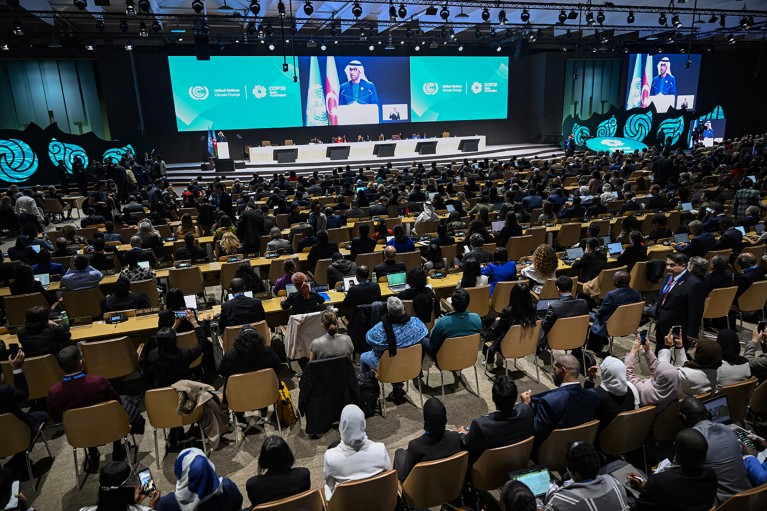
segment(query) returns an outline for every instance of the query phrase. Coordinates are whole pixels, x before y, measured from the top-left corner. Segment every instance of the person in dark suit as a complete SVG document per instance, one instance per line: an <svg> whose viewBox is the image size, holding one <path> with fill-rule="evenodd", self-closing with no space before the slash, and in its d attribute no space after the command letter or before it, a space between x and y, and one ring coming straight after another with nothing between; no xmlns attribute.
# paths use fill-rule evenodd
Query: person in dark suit
<svg viewBox="0 0 767 511"><path fill-rule="evenodd" d="M330 242L327 231L321 231L316 234L317 241L311 248L307 258L309 266L314 270L317 262L320 259L331 259L334 254L339 252L338 245L334 242Z"/></svg>
<svg viewBox="0 0 767 511"><path fill-rule="evenodd" d="M617 258L618 265L626 265L629 273L637 262L643 262L648 260L647 249L643 241L643 237L641 231L631 231L629 237L630 245L623 250Z"/></svg>
<svg viewBox="0 0 767 511"><path fill-rule="evenodd" d="M703 435L694 428L682 429L677 435L674 444L674 464L664 471L649 475L645 484L633 476L629 478L631 485L641 490L635 505L635 511L706 511L714 507L717 491L717 477L713 470L704 466L708 449L708 443Z"/></svg>
<svg viewBox="0 0 767 511"><path fill-rule="evenodd" d="M712 234L704 231L702 222L696 220L689 223L688 227L692 236L691 240L687 243L672 243L673 247L679 252L689 257L698 256L702 257L714 247L716 240Z"/></svg>
<svg viewBox="0 0 767 511"><path fill-rule="evenodd" d="M759 266L755 257L749 253L741 253L737 258L735 262L741 273L734 278L734 285L739 286L736 295L736 299L742 295L752 284L765 280L765 270Z"/></svg>
<svg viewBox="0 0 767 511"><path fill-rule="evenodd" d="M560 296L558 300L550 303L542 322L541 335L538 345L539 350L543 350L548 346L547 335L558 319L589 314L589 307L585 300L576 298L572 295L573 283L571 277L561 276L556 279L556 286Z"/></svg>
<svg viewBox="0 0 767 511"><path fill-rule="evenodd" d="M150 263L150 267L156 265L158 261L154 253L151 249L143 249L141 238L137 236L132 236L130 240L131 250L128 252L134 252L138 253L138 257L137 262L146 261ZM121 263L125 267L128 263L127 252L122 254Z"/></svg>
<svg viewBox="0 0 767 511"><path fill-rule="evenodd" d="M245 296L245 291L244 280L240 278L235 278L231 280L229 290L232 297L222 305L219 326L221 333L226 327L254 323L265 319L265 312L262 304L259 299Z"/></svg>
<svg viewBox="0 0 767 511"><path fill-rule="evenodd" d="M469 464L474 463L485 450L500 447L511 445L529 438L533 432L533 411L527 401L516 404L518 393L516 384L509 376L501 375L496 378L492 388L492 398L497 410L473 420L468 431L461 427L458 432L463 433L461 440L463 449L469 451Z"/></svg>
<svg viewBox="0 0 767 511"><path fill-rule="evenodd" d="M733 285L733 275L728 269L729 265L727 256L721 254L712 258L710 264L710 271L707 272L704 279L707 286L707 291L709 292L715 289L729 287Z"/></svg>
<svg viewBox="0 0 767 511"><path fill-rule="evenodd" d="M369 236L370 228L368 225L360 225L359 230L360 236L352 239L350 246L350 252L353 260L358 254L365 253L371 253L375 251L376 241Z"/></svg>
<svg viewBox="0 0 767 511"><path fill-rule="evenodd" d="M184 237L185 246L182 247L176 250L176 254L175 258L177 261L186 260L190 260L194 263L208 260L208 256L206 250L198 245L196 242L196 238L192 232L187 232Z"/></svg>
<svg viewBox="0 0 767 511"><path fill-rule="evenodd" d="M102 216L97 214L93 208L87 208L85 217L81 219L81 227L85 228L91 225L105 225L106 219Z"/></svg>
<svg viewBox="0 0 767 511"><path fill-rule="evenodd" d="M621 214L632 211L636 211L640 209L640 205L634 200L635 196L634 192L629 192L624 195L625 201L621 209Z"/></svg>
<svg viewBox="0 0 767 511"><path fill-rule="evenodd" d="M446 431L447 413L444 404L437 398L432 397L423 404L424 434L412 440L408 444L407 449L396 449L392 466L397 472L400 481L404 481L417 463L436 460L452 456L462 450L462 436L456 431Z"/></svg>
<svg viewBox="0 0 767 511"><path fill-rule="evenodd" d="M728 217L724 217L719 222L721 234L719 238L715 243L712 250L722 250L731 249L733 254L739 254L742 249L743 243L743 235L740 230L735 228L732 218Z"/></svg>
<svg viewBox="0 0 767 511"><path fill-rule="evenodd" d="M687 350L690 344L688 333L696 338L701 325L705 299L707 295L707 290L705 282L687 269L688 258L682 253L671 253L666 260L666 275L662 280L659 293L659 298L652 311L656 321L656 340L664 339L673 325L681 325L684 346ZM663 348L663 342L656 342L656 352Z"/></svg>
<svg viewBox="0 0 767 511"><path fill-rule="evenodd" d="M533 427L533 434L535 438L535 445L542 444L554 429L572 427L594 419L599 403L599 395L592 389L584 389L578 381L580 365L579 361L574 355L567 354L557 357L552 364L553 378L556 388L533 397L531 390L521 393L522 402L531 406L534 412Z"/></svg>
<svg viewBox="0 0 767 511"><path fill-rule="evenodd" d="M230 218L235 219L232 210L232 199L231 195L227 193L223 184L219 182L214 185L213 192L213 200L217 210L226 213Z"/></svg>
<svg viewBox="0 0 767 511"><path fill-rule="evenodd" d="M104 299L101 303L102 313L112 311L123 311L133 309L141 309L150 307L150 301L146 294L142 293L138 293L130 290L130 280L124 277L119 277L115 285L115 292Z"/></svg>
<svg viewBox="0 0 767 511"><path fill-rule="evenodd" d="M572 206L568 207L564 209L559 213L558 217L562 219L566 219L581 218L585 216L586 212L586 208L581 205L581 197L574 197L572 202Z"/></svg>
<svg viewBox="0 0 767 511"><path fill-rule="evenodd" d="M590 313L593 321L591 329L591 334L589 338L589 348L596 351L601 351L607 341L607 333L606 326L607 322L619 306L635 303L642 301L641 293L629 287L630 281L630 274L625 271L620 271L615 273L613 282L616 288L608 292L605 297L596 313Z"/></svg>
<svg viewBox="0 0 767 511"><path fill-rule="evenodd" d="M404 262L397 261L395 260L396 250L393 246L387 246L384 251L384 261L374 267L374 273L376 274L376 278L379 279L391 273L395 273L406 272L406 267Z"/></svg>
<svg viewBox="0 0 767 511"><path fill-rule="evenodd" d="M648 197L644 204L644 210L655 210L663 208L665 204L665 200L661 194L660 186L653 184L650 189Z"/></svg>
<svg viewBox="0 0 767 511"><path fill-rule="evenodd" d="M283 499L311 489L310 471L306 468L302 467L293 468L294 456L286 441L278 435L271 435L264 440L258 459L258 465L262 472L248 479L246 485L246 491L252 507L265 503Z"/></svg>
<svg viewBox="0 0 767 511"><path fill-rule="evenodd" d="M587 283L596 278L599 274L607 265L607 256L603 249L600 248L600 242L599 238L593 237L587 239L585 252L581 258L574 261L571 266L573 270L578 270L579 282Z"/></svg>
<svg viewBox="0 0 767 511"><path fill-rule="evenodd" d="M358 283L348 290L342 304L343 309L350 311L349 317L351 318L357 306L371 304L381 300L381 292L379 284L369 280L369 270L367 266L363 265L357 267L355 275Z"/></svg>

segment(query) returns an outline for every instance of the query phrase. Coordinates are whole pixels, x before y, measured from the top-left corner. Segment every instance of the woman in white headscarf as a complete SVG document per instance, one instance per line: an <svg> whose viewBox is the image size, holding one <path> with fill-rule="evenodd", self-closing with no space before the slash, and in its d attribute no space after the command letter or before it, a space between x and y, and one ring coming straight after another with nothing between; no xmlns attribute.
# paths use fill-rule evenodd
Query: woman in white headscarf
<svg viewBox="0 0 767 511"><path fill-rule="evenodd" d="M414 231L417 235L422 236L429 233L425 232L422 232L422 223L425 221L439 220L439 217L434 210L433 204L429 201L423 202L423 210L416 219L414 226Z"/></svg>
<svg viewBox="0 0 767 511"><path fill-rule="evenodd" d="M607 356L600 365L601 383L596 389L600 399L595 418L600 420L600 430L605 428L619 413L631 410L639 407L640 400L638 391L634 385L627 381L627 371L624 362L612 356ZM594 387L598 368L594 366L589 369L589 375L585 387Z"/></svg>
<svg viewBox="0 0 767 511"><path fill-rule="evenodd" d="M366 423L364 413L357 405L348 405L342 410L339 428L342 442L327 450L324 457L325 498L330 500L337 485L345 482L359 480L371 477L383 471L391 469L391 462L384 443L370 441L365 433Z"/></svg>

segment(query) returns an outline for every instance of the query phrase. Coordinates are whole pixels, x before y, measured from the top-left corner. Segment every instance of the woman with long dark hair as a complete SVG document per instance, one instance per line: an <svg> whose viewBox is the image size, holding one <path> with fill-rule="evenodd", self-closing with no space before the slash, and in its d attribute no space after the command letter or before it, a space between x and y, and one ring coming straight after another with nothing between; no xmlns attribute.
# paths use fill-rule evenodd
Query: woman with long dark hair
<svg viewBox="0 0 767 511"><path fill-rule="evenodd" d="M148 360L149 369L153 376L153 388L169 386L182 379L191 379L191 375L189 365L205 351L208 340L202 327L198 323L193 310L186 310L186 318L175 317L174 328L161 328L155 336L156 347L149 353ZM175 329L182 325L182 320L188 321L196 333L198 344L190 348L178 348L177 343L177 333Z"/></svg>
<svg viewBox="0 0 767 511"><path fill-rule="evenodd" d="M473 260L466 261L463 266L463 274L461 279L458 284L458 287L467 288L475 287L488 284L488 277L483 275L479 261L471 259Z"/></svg>
<svg viewBox="0 0 767 511"><path fill-rule="evenodd" d="M301 467L293 468L295 458L288 444L281 436L271 435L264 440L258 458L259 474L247 479L246 488L247 494L252 506L274 501L289 497L308 490L311 486L310 473L308 469Z"/></svg>
<svg viewBox="0 0 767 511"><path fill-rule="evenodd" d="M266 291L262 280L254 271L249 261L244 261L239 264L234 277L243 279L246 290L255 293L262 293Z"/></svg>
<svg viewBox="0 0 767 511"><path fill-rule="evenodd" d="M148 511L156 509L161 494L155 487L147 494L141 486L133 488L136 479L129 464L124 461L114 461L103 467L100 472L99 479L98 504L94 506L81 507L79 511ZM148 497L147 505L140 505Z"/></svg>
<svg viewBox="0 0 767 511"><path fill-rule="evenodd" d="M433 290L427 286L427 277L423 268L419 267L414 267L409 270L407 274L406 281L409 287L397 295L401 300L412 300L415 314L424 324L430 323L433 317L439 316L439 302Z"/></svg>
<svg viewBox="0 0 767 511"><path fill-rule="evenodd" d="M512 288L510 294L509 305L504 309L496 320L491 326L488 331L488 338L494 343L488 350L488 358L492 361L501 341L511 327L515 325L520 325L525 329L534 327L537 321L536 306L531 295L529 285L525 283L517 283Z"/></svg>

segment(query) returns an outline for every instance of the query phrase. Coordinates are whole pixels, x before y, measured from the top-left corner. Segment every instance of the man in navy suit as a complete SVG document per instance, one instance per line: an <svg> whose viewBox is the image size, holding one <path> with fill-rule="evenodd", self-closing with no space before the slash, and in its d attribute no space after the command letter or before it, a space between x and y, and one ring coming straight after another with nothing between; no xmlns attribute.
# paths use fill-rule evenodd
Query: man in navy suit
<svg viewBox="0 0 767 511"><path fill-rule="evenodd" d="M654 307L654 316L656 320L656 352L663 348L661 340L665 338L672 326L678 325L682 327L683 342L685 349L689 348L688 334L696 339L701 325L705 299L708 291L706 283L700 277L687 270L688 257L680 253L671 253L666 260L666 275L661 282L659 298Z"/></svg>
<svg viewBox="0 0 767 511"><path fill-rule="evenodd" d="M556 388L533 397L530 390L522 393L521 398L522 402L530 405L535 413L533 421L533 434L535 438L535 445L538 446L546 440L553 430L576 426L594 419L599 402L599 397L595 390L583 388L578 380L580 365L579 361L574 355L567 354L558 357L552 365L553 377Z"/></svg>
<svg viewBox="0 0 767 511"><path fill-rule="evenodd" d="M740 230L739 230L734 227L734 223L731 217L725 217L720 220L719 224L721 232L721 235L714 245L713 250L722 250L731 249L733 254L738 254L741 252L743 243L743 235Z"/></svg>
<svg viewBox="0 0 767 511"><path fill-rule="evenodd" d="M619 306L640 302L642 299L639 292L629 287L630 281L630 274L626 271L620 271L615 273L614 280L615 289L608 292L596 313L591 313L593 322L589 342L590 349L597 351L601 351L606 342L607 334L606 326L607 322Z"/></svg>
<svg viewBox="0 0 767 511"><path fill-rule="evenodd" d="M381 300L381 291L378 283L369 281L369 270L367 266L361 265L356 268L355 274L358 283L350 288L347 292L342 304L342 308L353 311L358 305L371 304Z"/></svg>
<svg viewBox="0 0 767 511"><path fill-rule="evenodd" d="M548 344L547 337L547 333L551 330L558 318L564 318L585 315L589 314L589 308L587 302L582 299L576 298L572 295L573 283L571 277L561 276L556 279L556 286L560 296L559 300L551 302L542 321L541 336L538 345L539 349L545 349Z"/></svg>
<svg viewBox="0 0 767 511"><path fill-rule="evenodd" d="M689 223L690 234L693 236L688 243L674 243L673 245L676 250L689 258L696 256L703 257L708 251L712 250L716 242L714 236L709 232L704 231L702 222L696 220Z"/></svg>

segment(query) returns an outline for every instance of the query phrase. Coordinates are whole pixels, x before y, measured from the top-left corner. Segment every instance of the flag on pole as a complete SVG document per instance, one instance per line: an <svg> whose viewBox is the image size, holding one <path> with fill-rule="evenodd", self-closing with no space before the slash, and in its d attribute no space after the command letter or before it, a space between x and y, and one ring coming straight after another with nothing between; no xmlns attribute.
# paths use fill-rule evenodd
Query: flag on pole
<svg viewBox="0 0 767 511"><path fill-rule="evenodd" d="M648 54L646 57L646 62L644 74L642 80L642 93L641 91L642 102L641 106L644 108L650 106L650 99L649 99L653 73L652 57Z"/></svg>
<svg viewBox="0 0 767 511"><path fill-rule="evenodd" d="M635 61L631 84L630 83L629 94L627 104L627 109L637 108L642 106L642 87L641 64L641 56L637 54Z"/></svg>
<svg viewBox="0 0 767 511"><path fill-rule="evenodd" d="M326 62L325 100L327 116L330 125L338 125L338 120L337 111L340 86L334 57L328 56Z"/></svg>
<svg viewBox="0 0 767 511"><path fill-rule="evenodd" d="M328 125L328 118L324 94L321 82L318 59L316 56L312 56L310 62L309 82L306 101L306 126L323 126Z"/></svg>
<svg viewBox="0 0 767 511"><path fill-rule="evenodd" d="M210 157L216 158L218 157L217 146L217 141L215 132L211 126L208 131L208 152Z"/></svg>

